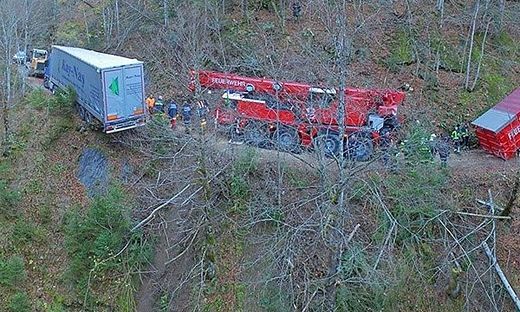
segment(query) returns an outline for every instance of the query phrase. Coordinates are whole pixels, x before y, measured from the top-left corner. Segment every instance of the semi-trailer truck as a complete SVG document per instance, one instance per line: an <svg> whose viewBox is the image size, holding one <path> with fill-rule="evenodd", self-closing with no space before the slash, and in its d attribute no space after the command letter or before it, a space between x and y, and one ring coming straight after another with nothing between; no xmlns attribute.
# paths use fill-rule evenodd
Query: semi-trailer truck
<svg viewBox="0 0 520 312"><path fill-rule="evenodd" d="M104 132L109 133L117 132L138 127L145 124L144 81L143 62L134 59L73 47L58 46L54 45L52 49L45 72L44 85L53 92L61 89L72 88L75 92L78 111L82 119L89 124L100 123Z"/></svg>

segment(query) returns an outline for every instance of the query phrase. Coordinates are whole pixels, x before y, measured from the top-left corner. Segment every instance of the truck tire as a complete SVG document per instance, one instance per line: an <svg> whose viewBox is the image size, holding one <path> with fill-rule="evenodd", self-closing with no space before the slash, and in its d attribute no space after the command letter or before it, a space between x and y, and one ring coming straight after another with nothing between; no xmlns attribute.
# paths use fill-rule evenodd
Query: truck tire
<svg viewBox="0 0 520 312"><path fill-rule="evenodd" d="M85 123L88 125L86 126L91 126L93 122L93 117L91 113L87 110L85 108L85 119L84 117Z"/></svg>
<svg viewBox="0 0 520 312"><path fill-rule="evenodd" d="M319 152L323 151L326 157L333 158L338 156L341 150L341 141L338 133L334 131L321 131L315 139L317 143L317 148Z"/></svg>
<svg viewBox="0 0 520 312"><path fill-rule="evenodd" d="M280 127L273 133L273 139L276 144L276 148L284 152L299 153L301 152L300 141L297 130L284 127Z"/></svg>
<svg viewBox="0 0 520 312"><path fill-rule="evenodd" d="M80 105L78 105L77 108L79 115L81 119L81 120L85 121L85 109Z"/></svg>
<svg viewBox="0 0 520 312"><path fill-rule="evenodd" d="M372 138L370 133L362 132L358 132L350 135L349 136L344 149L344 155L349 159L356 161L362 162L370 160L372 156L374 147Z"/></svg>
<svg viewBox="0 0 520 312"><path fill-rule="evenodd" d="M257 147L266 147L268 143L267 133L265 128L262 124L254 122L249 122L244 128L243 132L244 142L247 144Z"/></svg>
<svg viewBox="0 0 520 312"><path fill-rule="evenodd" d="M238 132L237 131L237 125L235 124L231 124L233 125L227 126L225 131L226 131L230 143L233 142L235 143L243 141L243 140L240 133Z"/></svg>

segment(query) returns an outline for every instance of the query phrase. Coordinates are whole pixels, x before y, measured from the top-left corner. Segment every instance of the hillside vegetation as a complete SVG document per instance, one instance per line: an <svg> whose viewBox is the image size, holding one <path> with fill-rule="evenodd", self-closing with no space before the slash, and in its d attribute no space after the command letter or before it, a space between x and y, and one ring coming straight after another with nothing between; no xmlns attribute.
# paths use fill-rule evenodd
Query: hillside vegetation
<svg viewBox="0 0 520 312"><path fill-rule="evenodd" d="M425 157L420 144L433 132L449 133L455 124L471 121L520 85L520 3L513 1L344 1L304 0L300 17L292 16L292 1L229 0L179 1L32 0L27 12L20 2L1 9L2 16L28 16L27 35L32 46L46 48L53 44L75 46L136 58L145 62L147 92L183 101L193 96L188 89L189 69L207 69L338 87L346 77L347 86L396 89L407 83L413 87L399 113L404 117L399 136L412 146L395 158L395 171L384 168L378 151L371 162L338 162L325 158L316 149L296 154L227 143L227 137L211 124L208 131L172 131L165 116L153 116L144 128L110 135L84 127L74 110L74 94L69 89L52 96L39 87L39 81L24 79L10 59L1 64L3 81L12 70L12 90L2 87L2 139L0 162L0 311L514 311L514 306L482 248L483 241L490 246L513 288L520 291L519 199L512 197L514 183L520 176L518 160L503 162L474 149L452 156L447 168ZM207 98L213 108L219 96L196 91L196 95ZM24 37L17 34L9 44L2 40L2 47L20 45ZM513 209L508 216L496 217L505 206Z"/></svg>

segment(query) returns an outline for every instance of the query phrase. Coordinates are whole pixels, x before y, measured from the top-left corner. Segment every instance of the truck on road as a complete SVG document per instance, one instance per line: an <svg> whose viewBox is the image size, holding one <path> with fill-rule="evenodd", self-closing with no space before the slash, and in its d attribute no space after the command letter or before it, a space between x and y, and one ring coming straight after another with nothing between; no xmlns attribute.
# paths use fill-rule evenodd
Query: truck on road
<svg viewBox="0 0 520 312"><path fill-rule="evenodd" d="M342 90L335 88L314 86L306 83L279 81L271 79L241 76L233 74L201 70L191 71L190 90L195 91L198 87L210 89L225 90L222 99L215 112L216 124L229 128L229 136L242 136L245 142L255 146L266 146L273 145L283 150L292 152L299 151L301 147L321 146L328 157L335 157L343 153L346 157L358 161L367 161L372 157L375 145L380 141L380 136L388 132L392 134L399 124L397 113L398 107L404 102L406 95L402 90L392 89L374 89L346 88ZM344 92L344 124L343 133L340 133L339 120L339 92Z"/></svg>
<svg viewBox="0 0 520 312"><path fill-rule="evenodd" d="M44 86L54 92L60 89L72 88L76 94L76 107L82 119L88 124L100 124L104 132L109 133L117 132L138 127L145 124L144 82L143 62L137 60L74 47L59 46L55 45L52 49L45 71L44 80Z"/></svg>

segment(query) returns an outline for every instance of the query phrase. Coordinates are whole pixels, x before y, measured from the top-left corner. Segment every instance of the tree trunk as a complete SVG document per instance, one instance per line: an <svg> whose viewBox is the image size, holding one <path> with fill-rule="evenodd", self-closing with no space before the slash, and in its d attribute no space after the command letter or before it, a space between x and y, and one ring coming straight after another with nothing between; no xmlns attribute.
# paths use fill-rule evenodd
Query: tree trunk
<svg viewBox="0 0 520 312"><path fill-rule="evenodd" d="M3 142L4 146L8 145L10 134L10 129L9 112L12 99L11 74L11 67L10 60L9 56L11 55L10 47L6 47L5 76L5 95L3 111L3 117L4 135Z"/></svg>
<svg viewBox="0 0 520 312"><path fill-rule="evenodd" d="M248 0L241 0L241 6L243 18L246 20L248 20Z"/></svg>
<svg viewBox="0 0 520 312"><path fill-rule="evenodd" d="M119 1L117 0L115 0L114 6L115 10L116 26L116 33L118 38L119 38L120 32L120 20L119 15L120 17L119 10ZM165 1L167 0L163 0Z"/></svg>
<svg viewBox="0 0 520 312"><path fill-rule="evenodd" d="M348 36L347 5L346 0L340 2L336 12L336 30L337 34L336 49L336 65L338 69L339 83L339 99L337 115L338 125L338 130L340 137L340 151L338 159L339 173L338 190L338 201L336 207L333 207L329 213L329 219L331 223L331 228L336 229L344 229L344 220L347 216L349 211L345 209L345 183L347 179L347 175L343 150L345 143L345 111L347 98L345 94L347 78L348 74L347 70L350 53L350 42ZM337 284L335 278L343 251L343 243L342 238L338 236L337 230L331 230L328 239L331 246L329 270L327 280L326 291L331 310L333 309L337 290Z"/></svg>
<svg viewBox="0 0 520 312"><path fill-rule="evenodd" d="M439 35L442 39L442 34L444 15L444 0L437 0L437 6L436 4L437 9L439 12L439 28L440 32ZM440 66L441 60L441 56L442 42L439 42L439 46L437 47L436 56L435 70L437 74L438 73Z"/></svg>
<svg viewBox="0 0 520 312"><path fill-rule="evenodd" d="M498 28L498 32L501 32L502 30L503 20L505 9L505 0L499 0L499 17Z"/></svg>
<svg viewBox="0 0 520 312"><path fill-rule="evenodd" d="M509 216L511 212L512 208L518 197L518 195L520 191L520 171L518 171L516 177L515 183L512 189L508 202L505 207L501 214L503 216Z"/></svg>
<svg viewBox="0 0 520 312"><path fill-rule="evenodd" d="M169 5L168 0L163 0L163 6L164 22L164 26L167 28L169 24Z"/></svg>
<svg viewBox="0 0 520 312"><path fill-rule="evenodd" d="M491 23L491 21L489 21L486 26L486 27L481 48L481 51L478 64L477 67L473 83L469 91L473 91L475 89L480 73L481 66L484 55L485 49L485 45L489 29L489 27Z"/></svg>
<svg viewBox="0 0 520 312"><path fill-rule="evenodd" d="M480 0L476 0L475 11L472 20L472 24L470 32L469 47L468 57L466 70L465 87L466 90L470 91L469 86L469 85L471 70L472 54L474 42L474 36L476 28L476 23L480 7Z"/></svg>

